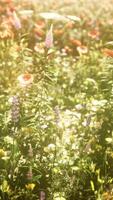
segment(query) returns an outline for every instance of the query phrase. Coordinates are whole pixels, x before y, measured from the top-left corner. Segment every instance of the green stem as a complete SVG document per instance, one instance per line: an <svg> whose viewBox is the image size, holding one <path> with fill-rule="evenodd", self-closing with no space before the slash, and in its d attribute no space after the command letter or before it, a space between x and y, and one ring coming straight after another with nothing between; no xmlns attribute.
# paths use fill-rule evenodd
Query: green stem
<svg viewBox="0 0 113 200"><path fill-rule="evenodd" d="M15 150L14 147L15 143L14 136L16 128L14 125L13 135L13 139L12 150L12 154L11 159L12 157L11 164L11 182L13 183L14 169L15 168L14 161Z"/></svg>

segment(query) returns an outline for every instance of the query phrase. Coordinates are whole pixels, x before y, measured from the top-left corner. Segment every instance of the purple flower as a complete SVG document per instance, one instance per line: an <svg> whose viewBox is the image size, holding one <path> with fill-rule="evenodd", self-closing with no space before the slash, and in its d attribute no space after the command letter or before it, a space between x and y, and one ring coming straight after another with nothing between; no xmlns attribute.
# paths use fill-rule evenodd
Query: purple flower
<svg viewBox="0 0 113 200"><path fill-rule="evenodd" d="M22 25L21 27L21 23L20 20L15 11L14 10L12 17L12 23L14 27L18 30L19 29L21 29Z"/></svg>
<svg viewBox="0 0 113 200"><path fill-rule="evenodd" d="M19 97L15 95L15 97L14 95L11 99L11 118L12 122L17 123L19 121L20 113L20 104Z"/></svg>

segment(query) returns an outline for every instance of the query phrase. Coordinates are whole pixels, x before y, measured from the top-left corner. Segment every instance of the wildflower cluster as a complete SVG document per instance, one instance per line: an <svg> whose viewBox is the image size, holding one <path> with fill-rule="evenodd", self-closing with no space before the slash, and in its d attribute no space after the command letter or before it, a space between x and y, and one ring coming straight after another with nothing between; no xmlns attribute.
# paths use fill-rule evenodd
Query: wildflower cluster
<svg viewBox="0 0 113 200"><path fill-rule="evenodd" d="M101 1L77 0L38 1L34 0L1 0L0 3L0 199L31 200L50 200L113 200L113 194L112 188L113 184L113 172L112 168L113 164L113 61L113 37L112 30L113 22L112 18L113 8L111 0L103 0L103 5Z"/></svg>

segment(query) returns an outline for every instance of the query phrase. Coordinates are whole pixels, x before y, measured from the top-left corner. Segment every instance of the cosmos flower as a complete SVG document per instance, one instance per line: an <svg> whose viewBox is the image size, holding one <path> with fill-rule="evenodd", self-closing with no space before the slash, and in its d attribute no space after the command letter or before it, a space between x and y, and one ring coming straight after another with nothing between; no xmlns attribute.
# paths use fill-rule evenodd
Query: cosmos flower
<svg viewBox="0 0 113 200"><path fill-rule="evenodd" d="M78 46L82 46L82 44L80 40L72 38L70 38L70 41L73 45Z"/></svg>
<svg viewBox="0 0 113 200"><path fill-rule="evenodd" d="M88 32L88 36L93 39L99 39L100 35L100 34L99 30L93 29L95 30L91 30L93 31Z"/></svg>
<svg viewBox="0 0 113 200"><path fill-rule="evenodd" d="M66 28L72 29L74 26L74 22L72 21L68 21L66 24Z"/></svg>
<svg viewBox="0 0 113 200"><path fill-rule="evenodd" d="M109 57L113 57L113 50L107 48L103 48L105 49L102 49L102 53L106 56Z"/></svg>
<svg viewBox="0 0 113 200"><path fill-rule="evenodd" d="M45 33L44 32L41 27L36 24L35 25L34 32L35 36L42 37L43 37Z"/></svg>
<svg viewBox="0 0 113 200"><path fill-rule="evenodd" d="M63 35L64 32L63 29L56 29L55 28L54 33L56 36L59 36Z"/></svg>
<svg viewBox="0 0 113 200"><path fill-rule="evenodd" d="M19 78L17 78L21 86L24 87L31 85L33 81L33 75L32 75L28 73L24 73L26 74L22 74L17 77Z"/></svg>
<svg viewBox="0 0 113 200"><path fill-rule="evenodd" d="M6 3L11 3L13 1L11 0L1 0L1 2Z"/></svg>
<svg viewBox="0 0 113 200"><path fill-rule="evenodd" d="M88 53L88 49L87 46L85 46L81 45L83 46L79 46L78 45L77 50L80 55L84 54L87 54Z"/></svg>
<svg viewBox="0 0 113 200"><path fill-rule="evenodd" d="M45 44L46 48L50 48L53 47L53 27L52 24L49 30L46 35Z"/></svg>
<svg viewBox="0 0 113 200"><path fill-rule="evenodd" d="M40 27L41 29L45 28L46 25L44 20L38 20L35 25L36 26Z"/></svg>

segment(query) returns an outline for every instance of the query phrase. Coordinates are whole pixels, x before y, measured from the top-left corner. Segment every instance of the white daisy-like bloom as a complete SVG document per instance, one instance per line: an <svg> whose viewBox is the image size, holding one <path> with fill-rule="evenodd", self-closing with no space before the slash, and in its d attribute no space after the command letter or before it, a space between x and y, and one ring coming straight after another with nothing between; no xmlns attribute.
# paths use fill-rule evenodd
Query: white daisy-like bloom
<svg viewBox="0 0 113 200"><path fill-rule="evenodd" d="M50 20L48 19L52 20L56 20L60 21L58 20L62 21L66 21L66 22L71 20L72 21L78 21L78 22L82 20L78 17L74 15L68 15L64 16L57 13L51 12L41 12L43 13L39 13L39 16L45 19L46 19Z"/></svg>
<svg viewBox="0 0 113 200"><path fill-rule="evenodd" d="M82 20L78 17L74 15L75 16L71 15L69 15L65 17L67 17L67 18L73 21L78 21L78 22Z"/></svg>
<svg viewBox="0 0 113 200"><path fill-rule="evenodd" d="M23 10L19 11L19 14L23 16L31 17L32 16L34 11L32 10Z"/></svg>
<svg viewBox="0 0 113 200"><path fill-rule="evenodd" d="M88 48L85 46L78 46L77 48L77 52L78 51L80 55L85 54L89 53L88 52Z"/></svg>
<svg viewBox="0 0 113 200"><path fill-rule="evenodd" d="M33 79L33 75L32 75L28 73L24 74L22 74L18 76L17 80L19 81L21 87L26 87L30 85L31 83L32 85Z"/></svg>
<svg viewBox="0 0 113 200"><path fill-rule="evenodd" d="M67 21L69 20L65 17L57 13L49 12L41 12L43 13L39 13L39 16L45 19L46 19L50 20L48 19L53 20L59 20L57 21L61 20L60 21L64 20L62 21Z"/></svg>

